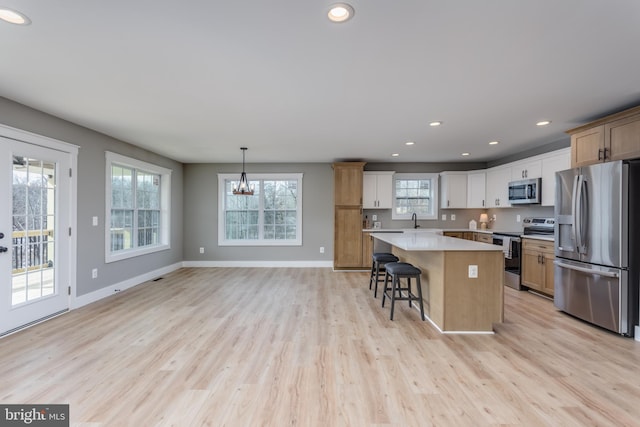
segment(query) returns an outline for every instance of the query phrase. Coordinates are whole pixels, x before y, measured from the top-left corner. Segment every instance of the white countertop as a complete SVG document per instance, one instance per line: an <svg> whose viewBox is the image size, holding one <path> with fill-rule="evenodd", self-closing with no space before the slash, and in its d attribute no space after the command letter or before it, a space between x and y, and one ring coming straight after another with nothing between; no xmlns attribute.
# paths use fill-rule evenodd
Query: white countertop
<svg viewBox="0 0 640 427"><path fill-rule="evenodd" d="M411 251L492 251L503 252L502 246L443 236L434 232L406 231L402 233L385 232L379 233L372 233L373 237L379 240L390 244L404 250Z"/></svg>
<svg viewBox="0 0 640 427"><path fill-rule="evenodd" d="M398 228L367 228L361 230L364 232L368 232L372 233L376 232L385 233L392 233L415 232L429 232L441 234L444 232L475 232L487 234L492 234L494 231L486 229L482 230L482 229L473 230L466 228L424 228L420 227L416 229L412 228L406 228L402 229Z"/></svg>

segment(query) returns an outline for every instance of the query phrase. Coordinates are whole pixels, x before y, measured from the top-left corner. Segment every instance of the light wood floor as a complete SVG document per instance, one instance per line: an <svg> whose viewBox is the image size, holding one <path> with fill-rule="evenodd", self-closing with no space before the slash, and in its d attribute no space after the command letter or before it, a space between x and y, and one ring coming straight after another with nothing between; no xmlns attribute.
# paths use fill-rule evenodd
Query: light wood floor
<svg viewBox="0 0 640 427"><path fill-rule="evenodd" d="M395 321L388 321L388 308L382 309L369 290L367 273L337 273L327 269L258 268L254 269L199 268L179 270L156 282L150 282L0 340L0 403L70 403L72 426L372 426L483 426L512 425L535 426L640 425L640 343L596 328L555 311L551 301L506 287L505 323L496 326L496 335L441 335L427 322L420 322L418 312L407 308L406 303L396 306Z"/></svg>

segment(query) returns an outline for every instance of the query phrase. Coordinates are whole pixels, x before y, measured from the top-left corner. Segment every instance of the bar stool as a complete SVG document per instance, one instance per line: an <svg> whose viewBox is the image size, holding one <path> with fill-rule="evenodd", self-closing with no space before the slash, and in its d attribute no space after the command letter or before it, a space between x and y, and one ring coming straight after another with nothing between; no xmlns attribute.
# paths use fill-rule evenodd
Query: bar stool
<svg viewBox="0 0 640 427"><path fill-rule="evenodd" d="M410 308L412 301L418 301L422 320L425 320L421 286L420 278L421 270L409 263L397 262L392 262L385 265L386 273L384 283L384 290L382 300L382 307L384 307L386 297L391 298L390 320L393 320L395 300L407 300ZM411 287L412 278L416 280L417 288L417 295L413 294ZM406 287L401 287L401 279L406 278ZM401 291L407 291L406 296L403 296ZM391 280L391 286L388 286L389 277Z"/></svg>
<svg viewBox="0 0 640 427"><path fill-rule="evenodd" d="M384 268L385 263L394 262L398 262L400 259L391 253L383 252L385 253L380 252L378 253L373 253L372 258L372 265L370 277L369 289L371 290L374 279L376 283L374 293L374 298L377 298L377 293L378 283L383 281L383 277L382 277L386 270L380 271L381 267Z"/></svg>

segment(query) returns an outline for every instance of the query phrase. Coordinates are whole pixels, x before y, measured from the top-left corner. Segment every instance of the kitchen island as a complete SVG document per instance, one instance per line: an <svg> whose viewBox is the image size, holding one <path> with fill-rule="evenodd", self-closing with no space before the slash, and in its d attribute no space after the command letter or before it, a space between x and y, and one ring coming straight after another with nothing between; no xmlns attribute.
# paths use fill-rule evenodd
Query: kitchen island
<svg viewBox="0 0 640 427"><path fill-rule="evenodd" d="M504 255L500 246L443 236L435 233L410 231L402 233L373 233L372 237L392 246L392 251L401 261L410 263L422 270L421 281L425 313L430 321L442 332L493 332L493 324L503 322L503 285Z"/></svg>

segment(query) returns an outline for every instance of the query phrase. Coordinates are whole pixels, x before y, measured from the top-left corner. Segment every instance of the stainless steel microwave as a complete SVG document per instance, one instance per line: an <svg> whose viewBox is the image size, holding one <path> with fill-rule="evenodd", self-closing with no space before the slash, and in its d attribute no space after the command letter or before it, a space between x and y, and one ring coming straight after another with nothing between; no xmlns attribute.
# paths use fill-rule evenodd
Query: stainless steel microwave
<svg viewBox="0 0 640 427"><path fill-rule="evenodd" d="M541 185L541 178L534 178L536 179L531 179L515 181L509 183L508 191L509 195L509 201L512 205L517 204L539 204L541 201L540 195Z"/></svg>

